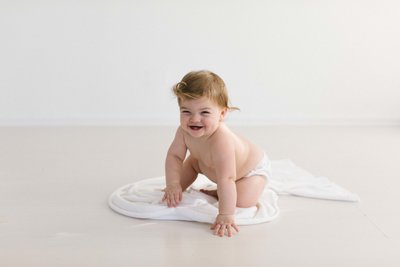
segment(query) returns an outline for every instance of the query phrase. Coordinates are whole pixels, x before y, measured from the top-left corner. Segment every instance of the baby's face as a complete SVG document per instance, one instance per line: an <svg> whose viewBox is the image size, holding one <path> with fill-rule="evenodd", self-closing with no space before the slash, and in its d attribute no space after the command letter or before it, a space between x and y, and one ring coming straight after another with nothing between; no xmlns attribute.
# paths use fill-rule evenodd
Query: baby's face
<svg viewBox="0 0 400 267"><path fill-rule="evenodd" d="M194 137L206 137L212 135L226 115L226 109L220 107L214 102L206 97L201 98L192 100L182 100L180 104L180 120L181 128L190 135Z"/></svg>

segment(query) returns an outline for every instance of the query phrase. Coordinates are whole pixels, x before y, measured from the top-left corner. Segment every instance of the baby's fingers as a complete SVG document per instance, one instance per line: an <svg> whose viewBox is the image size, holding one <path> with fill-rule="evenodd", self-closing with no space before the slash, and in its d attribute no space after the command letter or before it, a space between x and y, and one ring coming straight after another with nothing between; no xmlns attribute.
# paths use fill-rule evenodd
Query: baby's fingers
<svg viewBox="0 0 400 267"><path fill-rule="evenodd" d="M176 205L175 199L174 195L170 196L169 195L168 202L168 207L175 207Z"/></svg>
<svg viewBox="0 0 400 267"><path fill-rule="evenodd" d="M168 207L176 207L179 203L180 202L179 199L179 195L175 194L171 194L170 197L170 206Z"/></svg>
<svg viewBox="0 0 400 267"><path fill-rule="evenodd" d="M218 232L221 227L222 226L218 223L214 223L211 227L210 229L215 231L213 231L213 232L216 236Z"/></svg>
<svg viewBox="0 0 400 267"><path fill-rule="evenodd" d="M215 223L215 224L209 229L214 230L213 233L215 235L219 235L217 236L223 237L225 234L226 229L226 225L224 224Z"/></svg>
<svg viewBox="0 0 400 267"><path fill-rule="evenodd" d="M223 237L225 234L226 229L227 231L227 227L224 223L220 228L217 234L221 237Z"/></svg>
<svg viewBox="0 0 400 267"><path fill-rule="evenodd" d="M166 193L162 199L162 202L166 202L167 206L170 207L172 206L171 197Z"/></svg>
<svg viewBox="0 0 400 267"><path fill-rule="evenodd" d="M175 200L176 205L181 202L182 198L182 193L176 193L174 197L174 202Z"/></svg>
<svg viewBox="0 0 400 267"><path fill-rule="evenodd" d="M170 207L176 207L181 202L182 198L182 193L171 193L173 194L169 194L164 197L165 198L167 202L167 206Z"/></svg>
<svg viewBox="0 0 400 267"><path fill-rule="evenodd" d="M236 230L234 231L239 232L239 227L235 224L233 223L231 226Z"/></svg>
<svg viewBox="0 0 400 267"><path fill-rule="evenodd" d="M231 224L233 225L228 225L227 228L227 233L229 237L233 236L234 233L238 233L239 231L239 229L236 224Z"/></svg>
<svg viewBox="0 0 400 267"><path fill-rule="evenodd" d="M162 202L166 202L166 203L169 208L171 204L170 201L169 197L167 193L165 193L162 199Z"/></svg>
<svg viewBox="0 0 400 267"><path fill-rule="evenodd" d="M222 233L223 229L223 225L218 224L214 230L214 235L216 235L222 237L223 235Z"/></svg>
<svg viewBox="0 0 400 267"><path fill-rule="evenodd" d="M228 237L229 237L233 236L232 227L228 225L227 228L227 233Z"/></svg>
<svg viewBox="0 0 400 267"><path fill-rule="evenodd" d="M239 229L237 225L235 224L223 224L215 223L209 228L212 230L213 230L214 235L218 235L218 236L222 237L226 234L228 237L232 237L234 233L240 232L239 231Z"/></svg>

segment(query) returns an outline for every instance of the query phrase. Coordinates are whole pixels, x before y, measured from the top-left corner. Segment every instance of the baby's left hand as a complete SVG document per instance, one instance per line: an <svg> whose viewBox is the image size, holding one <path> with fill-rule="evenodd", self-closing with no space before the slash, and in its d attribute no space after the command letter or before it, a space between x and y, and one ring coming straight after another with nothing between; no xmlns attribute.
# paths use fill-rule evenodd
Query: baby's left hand
<svg viewBox="0 0 400 267"><path fill-rule="evenodd" d="M238 227L235 223L235 219L234 215L225 215L219 214L216 218L215 222L214 223L211 227L210 229L213 230L215 235L220 235L218 236L223 237L226 233L229 238L233 235L233 230L234 230L239 233L239 229Z"/></svg>

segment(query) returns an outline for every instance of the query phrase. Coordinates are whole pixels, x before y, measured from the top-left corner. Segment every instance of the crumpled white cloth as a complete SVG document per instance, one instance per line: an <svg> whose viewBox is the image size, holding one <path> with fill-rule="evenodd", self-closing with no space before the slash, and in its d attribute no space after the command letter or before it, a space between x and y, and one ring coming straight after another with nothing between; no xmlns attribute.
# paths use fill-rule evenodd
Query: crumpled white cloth
<svg viewBox="0 0 400 267"><path fill-rule="evenodd" d="M115 211L124 215L137 218L164 220L180 220L213 223L218 212L218 201L214 198L198 191L202 188L210 189L217 188L215 184L200 174L196 181L187 191L183 193L183 199L177 208L168 208L165 203L161 202L165 185L165 177L159 177L146 179L123 186L119 188L110 195L109 200L109 206ZM291 160L279 160L277 161L271 161L271 167L268 185L265 189L257 205L249 208L237 208L235 216L237 225L246 225L262 223L271 221L278 217L279 213L278 200L278 194L286 194L314 198L357 202L360 200L358 196L335 184L325 177L321 177L315 176L304 170L298 167Z"/></svg>

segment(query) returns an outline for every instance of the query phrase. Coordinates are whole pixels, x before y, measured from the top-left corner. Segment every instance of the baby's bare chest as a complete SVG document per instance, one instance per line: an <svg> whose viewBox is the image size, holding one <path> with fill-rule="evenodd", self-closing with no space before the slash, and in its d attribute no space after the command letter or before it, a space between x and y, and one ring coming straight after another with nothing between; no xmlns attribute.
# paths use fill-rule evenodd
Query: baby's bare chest
<svg viewBox="0 0 400 267"><path fill-rule="evenodd" d="M212 156L209 147L205 146L188 146L188 150L189 150L191 156L197 161L199 166L205 168L203 167L211 168L213 167Z"/></svg>
<svg viewBox="0 0 400 267"><path fill-rule="evenodd" d="M188 143L187 146L189 152L191 157L195 159L200 172L204 174L210 174L215 168L212 158L211 150L209 145L207 143L203 144L192 143Z"/></svg>

